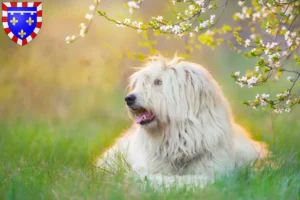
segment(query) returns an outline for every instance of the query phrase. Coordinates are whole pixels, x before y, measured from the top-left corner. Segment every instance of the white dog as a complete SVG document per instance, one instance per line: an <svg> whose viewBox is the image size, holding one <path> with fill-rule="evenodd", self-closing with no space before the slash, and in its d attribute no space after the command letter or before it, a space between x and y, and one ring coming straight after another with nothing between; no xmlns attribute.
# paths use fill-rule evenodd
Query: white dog
<svg viewBox="0 0 300 200"><path fill-rule="evenodd" d="M146 66L133 74L130 79L130 93L125 99L131 116L135 121L135 125L119 138L113 147L107 150L98 161L97 166L106 170L114 171L120 168L120 162L129 167L132 171L143 177L147 177L153 185L164 185L169 186L174 184L203 186L208 182L212 182L216 175L226 174L238 166L266 157L267 151L264 144L253 141L241 127L235 123L226 99L217 83L206 69L196 64L184 61L176 57L171 60L158 56L150 58Z"/></svg>

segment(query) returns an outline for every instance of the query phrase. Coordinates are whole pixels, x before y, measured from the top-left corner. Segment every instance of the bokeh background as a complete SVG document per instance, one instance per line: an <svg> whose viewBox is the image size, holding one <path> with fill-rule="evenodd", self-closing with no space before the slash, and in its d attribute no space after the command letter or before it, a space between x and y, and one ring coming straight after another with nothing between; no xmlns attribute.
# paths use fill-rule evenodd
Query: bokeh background
<svg viewBox="0 0 300 200"><path fill-rule="evenodd" d="M179 55L189 54L188 60L201 64L209 70L220 84L231 105L236 121L245 127L255 139L265 141L279 159L284 161L290 159L293 165L299 166L300 122L299 108L295 108L290 114L277 115L267 110L254 110L241 104L243 100L253 99L257 93L273 93L288 86L288 81L279 83L272 80L260 88L240 88L229 75L233 72L238 71L245 72L247 68L254 68L254 62L237 55L225 45L213 50L204 46L192 51L185 49L185 39L177 40L164 37L155 37L151 34L137 34L135 30L118 28L113 24L96 15L89 32L85 37L71 44L66 44L65 37L79 32L78 24L86 22L84 17L93 1L87 0L44 0L43 5L43 26L37 37L24 48L12 42L4 32L0 30L0 199L85 199L106 198L119 199L128 197L139 198L141 194L128 189L124 184L105 183L95 180L91 167L96 158L105 148L109 146L120 133L131 126L123 100L126 93L127 78L133 71L132 67L141 66L142 62L134 53L152 54L156 49L165 56L172 57L177 51ZM110 16L122 19L127 17L146 20L159 14L169 15L168 1L145 1L142 9L131 16L123 6L124 1L104 1L100 3L100 9L107 12ZM236 189L221 184L225 193L219 192L213 187L204 194L197 194L197 197L221 197L225 194L238 195L242 194L238 186ZM230 2L228 8L219 23L231 23L233 12L238 9L235 2ZM273 183L265 179L275 186L268 190L259 189L257 193L263 195L277 191L282 198L289 189L281 190L275 185L283 180L279 178ZM251 194L251 188L244 187L245 194ZM160 197L152 193L144 198ZM257 183L262 180L258 178L256 183L258 188L262 186ZM289 195L299 195L294 190ZM147 40L150 40L153 46L149 47ZM299 182L299 170L297 176Z"/></svg>

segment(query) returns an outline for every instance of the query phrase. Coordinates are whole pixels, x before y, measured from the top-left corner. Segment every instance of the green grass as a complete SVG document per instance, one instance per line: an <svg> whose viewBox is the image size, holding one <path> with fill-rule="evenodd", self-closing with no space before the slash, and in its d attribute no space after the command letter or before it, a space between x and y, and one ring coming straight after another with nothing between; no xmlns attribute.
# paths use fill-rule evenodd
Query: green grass
<svg viewBox="0 0 300 200"><path fill-rule="evenodd" d="M96 157L129 125L129 121L108 119L99 123L85 122L67 123L22 120L11 122L1 122L0 127L0 199L125 199L234 199L299 199L300 193L300 158L299 154L300 142L300 124L297 118L297 111L289 116L275 117L273 121L273 134L268 129L268 114L261 112L255 112L248 110L252 122L240 121L244 126L248 126L251 131L255 132L254 136L267 142L273 152L272 166L266 165L259 171L250 166L237 171L226 177L217 180L214 184L202 189L196 188L192 190L173 188L162 193L157 192L149 187L144 190L139 190L135 184L124 180L122 174L112 177L96 172L93 166Z"/></svg>

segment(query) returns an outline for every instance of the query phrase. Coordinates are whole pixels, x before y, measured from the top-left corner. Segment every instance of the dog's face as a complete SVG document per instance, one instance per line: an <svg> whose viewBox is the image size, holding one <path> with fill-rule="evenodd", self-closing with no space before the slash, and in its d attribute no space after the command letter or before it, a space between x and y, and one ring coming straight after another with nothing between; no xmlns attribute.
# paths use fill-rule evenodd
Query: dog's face
<svg viewBox="0 0 300 200"><path fill-rule="evenodd" d="M155 128L159 125L165 126L171 123L178 123L188 119L192 119L198 115L201 110L208 106L214 106L215 100L214 96L216 92L215 83L209 73L203 68L193 63L183 62L179 59L176 58L169 62L160 57L156 57L144 67L133 74L130 79L130 93L125 98L126 103L132 118L135 119L136 123L146 128Z"/></svg>

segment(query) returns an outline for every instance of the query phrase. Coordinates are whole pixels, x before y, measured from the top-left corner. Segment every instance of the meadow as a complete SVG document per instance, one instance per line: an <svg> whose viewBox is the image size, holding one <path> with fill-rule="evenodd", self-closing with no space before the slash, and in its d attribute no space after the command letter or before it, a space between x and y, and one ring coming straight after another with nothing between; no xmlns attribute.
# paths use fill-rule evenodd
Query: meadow
<svg viewBox="0 0 300 200"><path fill-rule="evenodd" d="M66 123L20 119L12 122L2 121L0 125L0 199L106 199L197 199L201 198L208 199L299 199L300 191L300 158L299 153L300 137L299 132L300 124L296 114L282 117L274 117L272 122L268 120L268 114L248 112L246 117L251 120L239 120L242 124L250 126L249 130L255 131L255 137L268 143L274 156L268 160L273 164L267 164L257 171L252 165L236 171L227 177L221 178L204 189L195 188L189 191L183 188L172 188L159 193L150 187L140 191L136 183L126 180L122 173L113 176L100 173L94 169L95 158L126 128L130 125L130 121L104 117L96 120L80 121L74 121ZM245 118L244 113L236 117Z"/></svg>
<svg viewBox="0 0 300 200"><path fill-rule="evenodd" d="M225 46L214 51L204 47L191 53L188 59L203 65L208 68L220 85L232 108L235 120L251 133L254 139L266 142L273 155L261 166L247 166L217 180L203 189L197 188L188 189L175 187L158 191L148 186L141 190L138 183L126 178L122 171L115 175L105 174L96 170L94 166L96 158L111 145L120 134L131 126L132 122L128 117L124 101L128 76L134 71L129 67L142 65L141 61L132 59L128 54L124 53L124 48L128 47L132 51L150 54L150 49L136 41L144 41L145 35L136 35L136 31L126 30L120 35L115 26L102 20L96 20L89 34L81 40L71 45L66 45L64 40L65 36L78 30L76 24L81 22L85 12L82 7L88 8L87 2L81 1L53 1L43 1L50 10L45 9L44 16L47 20L37 38L30 44L22 48L11 42L2 30L0 33L0 199L14 200L53 199L59 200L68 199L191 199L288 199L295 200L300 198L300 105L289 113L277 114L269 110L254 110L242 104L244 100L253 99L257 93L268 93L273 94L289 86L288 81L277 83L274 79L260 88L240 88L229 75L238 70L244 72L255 63L238 56ZM163 55L171 57L176 49L180 55L184 53L182 42L157 37L157 47ZM124 12L113 8L111 4L103 3L103 6L114 14ZM145 10L145 15L152 10ZM300 89L298 84L294 90ZM286 75L281 78L286 80Z"/></svg>

